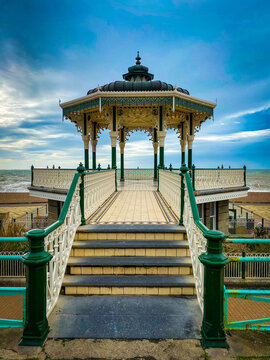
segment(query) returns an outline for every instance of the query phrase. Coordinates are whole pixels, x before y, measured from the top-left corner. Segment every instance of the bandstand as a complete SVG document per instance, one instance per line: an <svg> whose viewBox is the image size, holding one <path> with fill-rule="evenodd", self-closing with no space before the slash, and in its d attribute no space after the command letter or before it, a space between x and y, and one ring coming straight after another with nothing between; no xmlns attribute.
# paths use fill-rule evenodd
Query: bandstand
<svg viewBox="0 0 270 360"><path fill-rule="evenodd" d="M91 142L92 150L92 169L96 169L96 162L98 139L102 130L109 129L111 141L111 167L116 169L117 139L119 142L121 163L121 180L124 180L124 150L126 141L133 131L140 130L147 133L153 145L153 159L154 179L157 180L157 167L164 168L165 164L165 142L167 129L173 129L178 135L181 147L181 164L185 163L185 153L188 146L188 166L191 170L192 162L192 147L195 133L199 131L202 123L213 117L213 110L217 104L211 102L192 97L187 90L158 80L154 80L154 75L149 72L146 66L141 65L141 58L138 51L135 65L128 68L128 72L123 75L124 81L117 81L89 90L86 96L61 104L64 118L74 123L83 138L85 157L84 161L86 169L89 169L89 142ZM159 151L159 165L158 162L158 149Z"/></svg>
<svg viewBox="0 0 270 360"><path fill-rule="evenodd" d="M30 195L48 199L48 227L44 229L33 229L20 238L2 238L0 241L29 241L29 251L22 256L13 257L14 261L20 257L28 269L27 287L15 290L20 294L26 295L26 309L24 321L4 320L4 325L24 328L21 345L43 345L49 331L48 318L52 329L51 336L57 338L74 338L81 331L78 337L111 338L143 338L143 330L152 322L147 339L173 338L182 339L197 337L200 324L202 344L206 347L227 347L223 317L224 313L224 267L229 261L227 256L222 253L222 242L228 235L229 200L247 195L246 168L238 169L205 169L195 168L192 161L192 148L195 134L200 130L201 124L212 117L216 104L191 96L187 90L158 80L143 66L138 52L135 65L130 67L123 77L124 81L117 81L89 90L86 96L60 104L63 111L63 118L74 123L84 142L84 164L80 164L77 169L43 169L32 166ZM147 321L148 311L141 315L138 328L134 330L132 321L118 331L119 317L114 318L108 327L104 322L96 328L91 325L95 320L95 310L103 312L99 304L105 301L114 314L116 304L109 296L147 296L158 295L172 297L183 317L183 323L175 321L175 332L171 331L172 317L162 299L158 299L157 322ZM148 177L143 177L140 168L137 172L138 184L127 184L128 170L124 166L124 151L126 142L131 133L138 130L145 131L153 145L153 166ZM179 136L179 165L174 168L165 166L166 150L165 142L167 129L173 129ZM104 129L110 130L111 148L111 166L106 169L97 166L99 137ZM92 314L93 318L78 326L77 313L72 315L72 305L82 302L83 316ZM120 183L117 174L117 141L120 148ZM98 298L88 299L93 295L107 295L106 300ZM90 167L89 156L89 143L92 147L92 161ZM123 310L130 299L126 297L118 302L124 304ZM165 314L161 322L158 309L163 309ZM133 309L135 319L139 312ZM148 299L149 310L153 303ZM68 305L62 309L61 303Z"/></svg>

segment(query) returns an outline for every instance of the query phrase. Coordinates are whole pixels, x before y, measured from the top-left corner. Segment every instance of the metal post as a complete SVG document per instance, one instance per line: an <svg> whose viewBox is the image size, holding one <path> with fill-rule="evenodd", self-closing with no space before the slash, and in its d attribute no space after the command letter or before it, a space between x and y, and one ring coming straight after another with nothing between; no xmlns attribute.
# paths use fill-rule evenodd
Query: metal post
<svg viewBox="0 0 270 360"><path fill-rule="evenodd" d="M115 192L117 192L117 167L114 169L115 173Z"/></svg>
<svg viewBox="0 0 270 360"><path fill-rule="evenodd" d="M193 163L192 168L192 183L193 189L195 192L195 166Z"/></svg>
<svg viewBox="0 0 270 360"><path fill-rule="evenodd" d="M245 165L243 166L244 172L244 186L246 186L246 166Z"/></svg>
<svg viewBox="0 0 270 360"><path fill-rule="evenodd" d="M19 345L24 346L42 346L49 332L49 327L46 313L47 291L47 271L46 267L48 262L52 259L52 255L45 251L44 250L44 243L45 231L42 229L35 229L30 231L24 235L28 238L29 244L29 251L23 255L21 259L26 267L26 276L27 280L26 293L26 304L25 323L21 340Z"/></svg>
<svg viewBox="0 0 270 360"><path fill-rule="evenodd" d="M157 169L157 179L158 183L157 188L157 192L159 192L159 176L160 164Z"/></svg>
<svg viewBox="0 0 270 360"><path fill-rule="evenodd" d="M77 168L78 173L82 174L81 175L80 189L79 192L80 196L80 200L81 218L81 225L85 225L86 223L84 212L84 173L85 169L82 163L81 162Z"/></svg>
<svg viewBox="0 0 270 360"><path fill-rule="evenodd" d="M184 178L184 174L187 173L188 169L186 166L186 164L183 164L180 169L181 173L180 172L181 178L181 197L180 210L180 214L179 225L182 226L184 225L183 221L184 205L185 189Z"/></svg>
<svg viewBox="0 0 270 360"><path fill-rule="evenodd" d="M242 279L245 279L246 275L246 263L244 262L242 262ZM242 253L242 257L246 257L246 252L243 248Z"/></svg>
<svg viewBox="0 0 270 360"><path fill-rule="evenodd" d="M33 215L32 211L30 215L31 223L31 229L33 229Z"/></svg>
<svg viewBox="0 0 270 360"><path fill-rule="evenodd" d="M207 240L207 252L200 255L199 260L204 264L204 306L202 328L201 326L202 345L206 348L210 347L223 348L228 348L228 345L226 341L224 326L224 266L230 261L226 255L222 253L222 243L226 236L224 233L214 230L209 230L204 232L204 236Z"/></svg>
<svg viewBox="0 0 270 360"><path fill-rule="evenodd" d="M34 169L34 165L32 165L31 168L31 186L33 186L34 172L33 174Z"/></svg>

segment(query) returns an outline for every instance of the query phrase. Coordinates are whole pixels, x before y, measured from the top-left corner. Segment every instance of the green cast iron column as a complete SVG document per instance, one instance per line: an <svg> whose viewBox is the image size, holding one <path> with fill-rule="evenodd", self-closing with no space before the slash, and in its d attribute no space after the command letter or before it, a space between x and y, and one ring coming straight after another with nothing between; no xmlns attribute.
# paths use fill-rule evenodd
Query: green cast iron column
<svg viewBox="0 0 270 360"><path fill-rule="evenodd" d="M226 236L224 233L214 230L209 230L203 233L207 241L207 252L200 255L199 260L204 264L204 303L203 320L201 329L202 343L205 348L211 347L228 348L228 345L226 341L224 326L224 266L230 261L226 255L222 253L222 243Z"/></svg>
<svg viewBox="0 0 270 360"><path fill-rule="evenodd" d="M89 149L85 149L84 151L85 163L85 167L88 171L89 167Z"/></svg>
<svg viewBox="0 0 270 360"><path fill-rule="evenodd" d="M153 136L153 140L154 156L154 180L156 181L158 176L157 171L158 173L158 168L157 170L158 164L158 154L157 156L158 148L158 143L157 134L157 130L158 129L154 128Z"/></svg>
<svg viewBox="0 0 270 360"><path fill-rule="evenodd" d="M29 251L22 256L22 261L26 267L26 277L27 281L26 290L26 308L25 321L22 338L19 345L24 346L42 346L49 332L49 327L46 313L47 291L47 273L46 264L52 259L52 255L45 251L44 250L44 243L45 231L42 229L34 229L25 234L29 242Z"/></svg>
<svg viewBox="0 0 270 360"><path fill-rule="evenodd" d="M187 169L186 164L182 164L181 169L180 167L181 174L180 172L181 178L181 195L180 210L180 214L179 225L183 226L184 225L183 221L184 205L185 189L184 178L184 174L188 171L188 167Z"/></svg>
<svg viewBox="0 0 270 360"><path fill-rule="evenodd" d="M88 169L89 169L89 137L87 131L87 123L86 114L84 114L84 121L83 132L84 150L84 160L85 168Z"/></svg>
<svg viewBox="0 0 270 360"><path fill-rule="evenodd" d="M85 169L82 163L81 162L77 168L77 171L81 174L81 178L79 194L80 194L80 201L81 219L81 225L85 225L86 224L84 210L84 173Z"/></svg>
<svg viewBox="0 0 270 360"><path fill-rule="evenodd" d="M124 128L125 127L121 128L120 143L120 159L121 157L120 166L120 181L124 181L124 149L125 145L124 138Z"/></svg>
<svg viewBox="0 0 270 360"><path fill-rule="evenodd" d="M163 108L161 105L159 108L159 167L162 169L164 169L164 136L161 136L161 135L163 132Z"/></svg>
<svg viewBox="0 0 270 360"><path fill-rule="evenodd" d="M182 167L185 163L185 156L186 140L186 134L183 132L185 131L184 122L181 122L181 138L180 142L181 148L181 165Z"/></svg>
<svg viewBox="0 0 270 360"><path fill-rule="evenodd" d="M93 123L93 139L91 140L92 150L92 169L96 169L96 144L97 146L96 131L97 123L95 123L97 122Z"/></svg>
<svg viewBox="0 0 270 360"><path fill-rule="evenodd" d="M189 128L188 145L188 168L191 169L192 167L192 153L193 135L193 115L194 114L190 113L190 121Z"/></svg>
<svg viewBox="0 0 270 360"><path fill-rule="evenodd" d="M112 154L111 158L112 164L112 169L116 169L116 142L117 136L115 136L116 130L116 106L113 106L113 119L112 130L113 134L112 135L111 133L112 148L111 150ZM112 136L113 135L113 138Z"/></svg>

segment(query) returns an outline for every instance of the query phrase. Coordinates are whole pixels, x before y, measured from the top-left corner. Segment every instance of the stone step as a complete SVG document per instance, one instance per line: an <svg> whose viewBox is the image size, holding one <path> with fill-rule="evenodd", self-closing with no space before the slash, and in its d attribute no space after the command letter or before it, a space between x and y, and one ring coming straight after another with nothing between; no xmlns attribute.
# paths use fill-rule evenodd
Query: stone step
<svg viewBox="0 0 270 360"><path fill-rule="evenodd" d="M129 240L131 241L119 240L110 240L86 241L80 240L82 241L74 241L70 256L132 256L189 256L190 254L187 240L178 241L176 240L170 241L156 241L158 240L149 241Z"/></svg>
<svg viewBox="0 0 270 360"><path fill-rule="evenodd" d="M163 275L133 275L131 276L125 275L66 275L62 284L65 295L179 295L195 295L196 293L193 276L187 275L183 276Z"/></svg>
<svg viewBox="0 0 270 360"><path fill-rule="evenodd" d="M144 275L150 274L155 275L192 275L192 266L190 258L186 257L147 257L143 256L131 257L118 257L71 257L68 262L68 272L72 275L113 275L111 274L120 275L133 275L137 274Z"/></svg>
<svg viewBox="0 0 270 360"><path fill-rule="evenodd" d="M186 238L185 228L183 226L173 225L161 225L157 224L151 225L142 225L130 224L128 225L85 225L79 227L75 236L75 240L138 240L142 241L147 240L185 240Z"/></svg>

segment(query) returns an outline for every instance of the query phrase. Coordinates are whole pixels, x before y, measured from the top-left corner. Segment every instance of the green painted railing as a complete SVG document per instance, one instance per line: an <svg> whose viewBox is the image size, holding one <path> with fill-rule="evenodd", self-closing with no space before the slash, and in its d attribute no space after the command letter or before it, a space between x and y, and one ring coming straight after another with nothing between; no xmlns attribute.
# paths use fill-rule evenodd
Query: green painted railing
<svg viewBox="0 0 270 360"><path fill-rule="evenodd" d="M265 323L270 323L270 317L263 318L259 319L253 319L240 321L228 322L228 298L240 298L238 299L257 301L266 303L270 303L270 290L234 290L224 288L225 292L224 305L224 320L225 328L229 330L229 329L234 330L251 330L270 331L270 325Z"/></svg>
<svg viewBox="0 0 270 360"><path fill-rule="evenodd" d="M22 328L24 324L25 314L25 302L26 288L24 287L0 287L0 296L2 296L23 295L23 310L22 308L23 316L23 320L5 319L0 319L0 328ZM19 237L15 238L9 237L2 237L4 238L0 238L0 242L25 242L29 240L25 237ZM0 260L19 260L23 257L20 255L0 255Z"/></svg>
<svg viewBox="0 0 270 360"><path fill-rule="evenodd" d="M227 289L226 290L224 286L225 291L224 306L224 321L226 329L249 330L253 330L270 331L270 325L265 323L270 322L270 318L256 319L244 320L242 321L228 322L228 298L238 298L246 300L250 300L268 303L270 303L270 290L251 290L247 289L245 290ZM242 262L243 264L249 262L270 262L270 257L258 257L254 256L250 257L239 257L241 256L235 257L233 256L229 259L234 262ZM226 243L256 244L270 244L270 239L226 239Z"/></svg>
<svg viewBox="0 0 270 360"><path fill-rule="evenodd" d="M45 238L53 236L53 232L65 223L79 180L81 177L80 190L80 202L79 207L80 211L73 215L75 217L76 227L85 222L84 215L85 206L84 191L84 182L86 176L107 171L114 171L116 170L94 171L86 171L82 164L80 164L72 181L64 204L59 217L57 221L45 229L33 229L26 233L25 237L11 238L0 238L0 241L10 242L29 241L29 251L22 256L0 256L0 259L21 259L27 268L27 284L26 288L16 289L17 293L26 294L26 305L24 320L23 322L6 321L9 319L3 319L2 327L12 327L24 326L22 339L19 345L34 346L41 346L44 342L49 331L46 309L47 305L47 276L47 264L48 266L50 279L57 273L58 284L61 288L61 281L58 270L53 267L50 262L53 257L52 253L55 249L53 240L53 247L45 251ZM4 288L1 295L8 295L15 294L15 290ZM68 232L67 236L70 236L70 228L72 224L68 223L69 227L64 229ZM61 255L68 259L69 252ZM55 284L52 284L54 289L53 293L57 292L55 289ZM78 202L72 206L77 208ZM58 294L54 294L53 296L57 298ZM72 246L73 238L69 245ZM113 183L116 181L113 176ZM47 240L48 244L51 241ZM57 236L59 230L56 233Z"/></svg>
<svg viewBox="0 0 270 360"><path fill-rule="evenodd" d="M225 234L219 231L209 230L200 220L192 183L187 167L184 164L181 168L181 175L184 181L182 181L181 202L181 210L180 219L184 219L184 225L186 229L191 255L195 283L199 282L199 287L196 283L196 288L199 301L198 289L200 292L203 285L202 302L203 300L203 320L201 329L202 343L204 347L215 347L228 348L224 326L224 309L223 305L224 299L224 267L229 261L228 257L222 253L222 243L226 236ZM203 265L205 271L201 272L199 260ZM207 242L206 247L206 252L203 252L205 247L205 242Z"/></svg>

